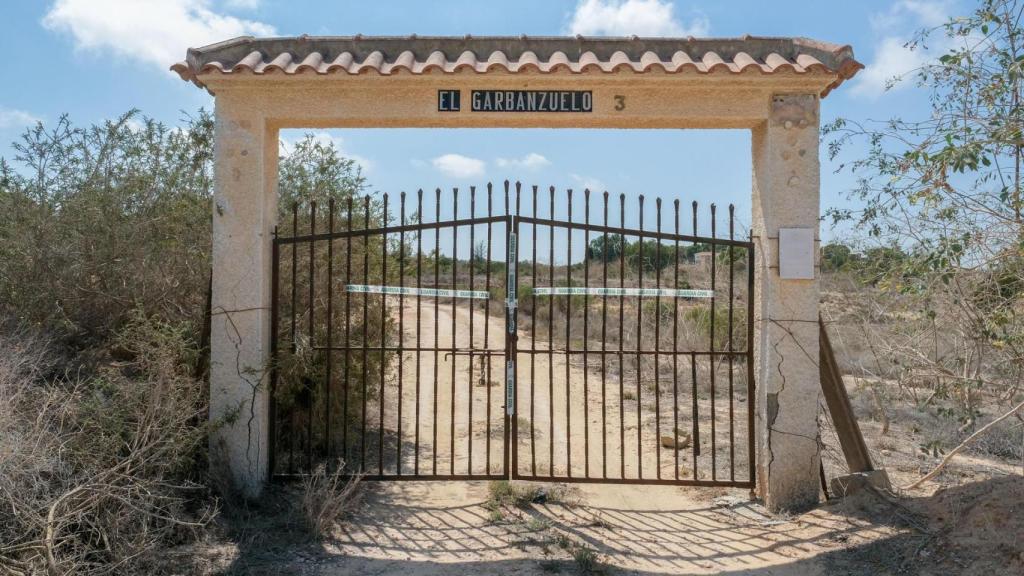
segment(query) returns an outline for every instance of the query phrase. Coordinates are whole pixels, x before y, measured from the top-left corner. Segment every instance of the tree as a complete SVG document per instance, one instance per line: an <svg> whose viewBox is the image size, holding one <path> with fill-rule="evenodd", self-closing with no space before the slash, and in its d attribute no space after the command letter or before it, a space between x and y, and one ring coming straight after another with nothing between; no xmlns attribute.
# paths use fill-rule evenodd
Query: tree
<svg viewBox="0 0 1024 576"><path fill-rule="evenodd" d="M852 255L852 251L849 246L839 243L829 243L822 248L821 261L822 270L832 272L841 270L851 261Z"/></svg>
<svg viewBox="0 0 1024 576"><path fill-rule="evenodd" d="M0 162L0 311L22 321L36 324L85 344L104 338L127 320L133 309L170 320L200 323L209 276L213 144L213 117L202 110L176 130L147 118L132 110L116 119L85 127L76 127L66 115L49 128L40 123L30 128L14 144L16 169L5 161Z"/></svg>
<svg viewBox="0 0 1024 576"><path fill-rule="evenodd" d="M846 160L848 153L856 156L841 166L858 177L858 186L849 194L862 208L828 210L834 222L844 222L865 233L865 241L879 247L865 253L865 264L876 270L879 285L913 298L923 322L930 322L935 344L929 355L909 339L897 361L945 376L936 380L952 382L963 398L964 413L973 420L973 391L983 386L1016 390L1024 367L1024 301L1019 287L1024 285L1024 200L1021 188L1022 147L1024 143L1024 110L1021 101L1024 31L1021 27L1022 0L982 0L972 13L916 35L909 48L923 51L930 45L943 53L910 76L929 94L931 109L920 118L857 122L842 118L825 127L833 139L829 145L830 157Z"/></svg>
<svg viewBox="0 0 1024 576"><path fill-rule="evenodd" d="M624 237L620 235L610 235L606 236L602 235L590 241L587 251L587 258L607 263L617 260L622 253L624 241Z"/></svg>

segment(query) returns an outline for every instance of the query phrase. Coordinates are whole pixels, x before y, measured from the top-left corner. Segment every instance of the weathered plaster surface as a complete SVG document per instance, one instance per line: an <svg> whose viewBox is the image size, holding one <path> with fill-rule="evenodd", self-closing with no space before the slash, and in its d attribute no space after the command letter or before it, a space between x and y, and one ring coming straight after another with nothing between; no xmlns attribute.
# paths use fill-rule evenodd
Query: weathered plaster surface
<svg viewBox="0 0 1024 576"><path fill-rule="evenodd" d="M219 426L211 438L211 450L220 456L236 485L251 497L258 494L267 476L268 442L268 418L266 364L269 357L271 236L276 216L276 181L278 138L276 129L268 128L261 110L248 105L245 98L218 97L216 109L215 162L215 189L213 219L213 270L211 360L211 396L210 419Z"/></svg>
<svg viewBox="0 0 1024 576"><path fill-rule="evenodd" d="M819 291L817 278L804 280L782 280L779 275L778 236L780 228L809 228L818 238L819 216L818 99L813 94L782 94L772 97L770 117L753 130L753 231L756 246L755 283L755 360L757 368L758 474L761 491L769 509L802 509L818 501L819 448L817 419L821 392L818 363L818 331L817 322Z"/></svg>

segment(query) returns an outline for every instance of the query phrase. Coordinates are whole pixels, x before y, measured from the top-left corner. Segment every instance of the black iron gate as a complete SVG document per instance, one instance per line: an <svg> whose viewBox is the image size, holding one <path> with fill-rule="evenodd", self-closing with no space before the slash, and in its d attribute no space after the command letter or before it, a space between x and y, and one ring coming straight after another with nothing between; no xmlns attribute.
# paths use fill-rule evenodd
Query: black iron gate
<svg viewBox="0 0 1024 576"><path fill-rule="evenodd" d="M715 205L709 211L710 235L698 236L698 204L683 214L676 200L664 227L661 200L627 209L625 196L618 196L617 217L609 218L609 194L592 203L590 191L583 191L583 209L574 215L571 189L562 203L553 187L545 194L506 182L495 210L495 192L489 184L479 197L475 188L449 195L417 193L410 203L403 192L396 211L388 196L329 203L325 210L314 203L292 207L289 237L278 230L273 241L271 468L273 477L288 477L340 461L371 479L498 479L754 486L752 333L753 243L736 239L733 206L728 207L728 236L718 236ZM684 234L679 218L689 218L690 234Z"/></svg>

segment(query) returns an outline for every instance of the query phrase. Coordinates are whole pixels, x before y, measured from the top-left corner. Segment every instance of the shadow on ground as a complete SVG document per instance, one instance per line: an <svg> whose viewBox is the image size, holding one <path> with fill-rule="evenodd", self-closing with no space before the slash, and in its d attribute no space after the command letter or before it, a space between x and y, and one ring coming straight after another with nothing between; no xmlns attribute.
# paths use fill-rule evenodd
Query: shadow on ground
<svg viewBox="0 0 1024 576"><path fill-rule="evenodd" d="M486 504L487 484L403 482L368 484L365 502L328 542L313 544L298 532L302 527L292 522L262 525L255 521L233 528L237 550L225 571L230 574L433 575L579 573L580 550L596 553L598 574L953 574L1018 573L1024 565L1021 541L1024 536L1024 478L1014 476L961 485L927 497L896 499L868 493L828 504L793 518L773 516L738 492L716 494L683 488L599 486L581 488L578 504L534 503L520 509L503 509L500 520Z"/></svg>

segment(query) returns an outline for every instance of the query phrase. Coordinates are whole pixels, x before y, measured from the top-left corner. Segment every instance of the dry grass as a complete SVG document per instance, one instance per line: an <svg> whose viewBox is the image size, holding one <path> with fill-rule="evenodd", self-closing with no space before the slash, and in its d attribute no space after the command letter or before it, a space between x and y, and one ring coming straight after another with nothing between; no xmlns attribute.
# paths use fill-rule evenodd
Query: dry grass
<svg viewBox="0 0 1024 576"><path fill-rule="evenodd" d="M329 536L336 522L357 505L361 497L360 486L361 476L357 475L351 476L346 474L345 463L340 459L331 471L325 464L318 465L311 474L304 478L301 505L302 516L309 534L316 539L323 539Z"/></svg>
<svg viewBox="0 0 1024 576"><path fill-rule="evenodd" d="M111 574L164 573L169 569L160 561L160 549L194 540L216 512L197 470L206 469L201 453L206 437L201 384L191 378L186 343L175 328L136 319L125 329L119 342L128 360L104 363L94 376L51 374L57 368L46 340L25 333L0 339L0 395L4 400L0 415L0 572L15 574Z"/></svg>

